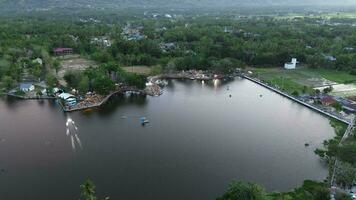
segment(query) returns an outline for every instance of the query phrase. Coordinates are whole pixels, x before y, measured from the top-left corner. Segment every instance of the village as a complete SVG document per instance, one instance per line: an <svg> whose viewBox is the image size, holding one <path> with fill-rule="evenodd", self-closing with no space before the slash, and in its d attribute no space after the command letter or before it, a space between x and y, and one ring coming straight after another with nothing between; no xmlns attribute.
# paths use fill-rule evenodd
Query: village
<svg viewBox="0 0 356 200"><path fill-rule="evenodd" d="M58 99L58 102L64 112L78 111L101 106L113 96L120 94L124 94L146 96L158 96L163 93L163 89L167 84L166 79L177 79L200 80L224 79L226 76L222 74L215 74L211 71L195 70L184 70L177 72L157 75L147 77L146 85L144 89L139 89L134 86L127 85L123 83L115 83L115 87L107 94L99 94L94 91L79 92L77 88L68 88L64 78L66 71L77 70L83 71L84 70L91 66L95 66L95 62L90 62L76 55L75 54L73 48L54 48L51 53L56 57L61 59L60 67L56 75L58 81L55 85L55 87L49 87L45 80L39 81L30 75L27 74L23 76L23 82L19 83L18 87L11 90L7 93L7 95L22 99L34 100L35 99ZM103 43L103 45L108 45L109 43L107 39L96 39L92 41ZM38 58L33 61L39 65L43 65L42 59ZM150 69L145 68L143 74L148 76ZM137 73L142 73L142 67L137 67L141 69ZM132 34L136 35L136 31ZM136 72L128 72L132 74ZM130 70L136 67L131 67Z"/></svg>

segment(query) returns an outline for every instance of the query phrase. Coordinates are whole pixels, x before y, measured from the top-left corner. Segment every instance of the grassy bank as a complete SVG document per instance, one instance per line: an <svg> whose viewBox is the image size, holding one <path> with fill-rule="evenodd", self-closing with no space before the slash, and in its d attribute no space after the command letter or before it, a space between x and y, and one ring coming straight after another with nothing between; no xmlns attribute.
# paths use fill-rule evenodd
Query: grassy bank
<svg viewBox="0 0 356 200"><path fill-rule="evenodd" d="M251 69L255 77L274 86L275 87L290 94L294 94L299 93L297 94L308 93L312 93L313 91L312 87L305 83L302 82L305 78L304 76L300 74L295 71L289 71L277 68L267 68L259 69L253 68L255 69Z"/></svg>
<svg viewBox="0 0 356 200"><path fill-rule="evenodd" d="M293 70L286 70L282 68L252 68L248 70L252 71L254 76L290 94L297 92L298 94L305 93L312 93L313 89L311 88L326 86L326 85L343 84L352 83L356 83L356 76L350 74L346 72L324 69L315 69L305 68L301 67L301 68Z"/></svg>

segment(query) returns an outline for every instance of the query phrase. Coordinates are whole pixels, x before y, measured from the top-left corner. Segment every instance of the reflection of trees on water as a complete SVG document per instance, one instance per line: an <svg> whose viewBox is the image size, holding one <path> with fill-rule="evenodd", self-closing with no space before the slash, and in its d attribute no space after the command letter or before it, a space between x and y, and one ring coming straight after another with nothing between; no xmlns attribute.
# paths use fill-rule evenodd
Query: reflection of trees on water
<svg viewBox="0 0 356 200"><path fill-rule="evenodd" d="M140 107L144 107L147 103L147 97L139 95L133 94L128 95L122 94L118 95L117 95L110 98L111 99L99 108L100 112L98 112L98 115L103 116L107 116L113 114L119 108L124 105L134 105Z"/></svg>
<svg viewBox="0 0 356 200"><path fill-rule="evenodd" d="M17 108L16 104L20 102L18 99L19 98L8 96L4 96L3 98L5 103L7 107L7 108L11 109L15 109Z"/></svg>

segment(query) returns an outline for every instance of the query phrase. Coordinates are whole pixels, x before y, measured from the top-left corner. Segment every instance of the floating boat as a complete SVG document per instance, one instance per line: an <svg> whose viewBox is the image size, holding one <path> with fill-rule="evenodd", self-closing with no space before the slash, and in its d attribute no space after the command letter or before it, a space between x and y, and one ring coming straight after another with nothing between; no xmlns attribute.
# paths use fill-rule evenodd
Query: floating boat
<svg viewBox="0 0 356 200"><path fill-rule="evenodd" d="M146 117L141 117L140 120L141 124L144 125L150 122L149 121Z"/></svg>
<svg viewBox="0 0 356 200"><path fill-rule="evenodd" d="M156 80L155 83L161 86L165 86L169 84L168 83L166 80Z"/></svg>

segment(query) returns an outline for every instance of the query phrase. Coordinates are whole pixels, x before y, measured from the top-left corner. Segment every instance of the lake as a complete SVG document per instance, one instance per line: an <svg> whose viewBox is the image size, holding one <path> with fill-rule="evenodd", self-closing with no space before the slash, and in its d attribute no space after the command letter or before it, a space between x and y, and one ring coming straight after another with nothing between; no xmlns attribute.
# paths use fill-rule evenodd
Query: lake
<svg viewBox="0 0 356 200"><path fill-rule="evenodd" d="M161 97L147 97L123 96L114 98L102 108L85 112L63 113L55 101L24 101L2 98L0 102L0 170L0 191L1 199L12 200L78 200L80 193L79 185L90 178L96 185L99 197L109 196L113 199L192 200L202 199L211 200L224 193L232 180L243 180L259 183L269 190L287 191L302 184L304 179L323 180L327 175L327 168L313 152L326 139L334 137L334 131L327 118L247 80L237 78L233 81L222 83L215 81L202 83L201 81L170 81ZM143 115L151 122L142 127L139 120ZM304 143L309 143L310 147L305 147Z"/></svg>

